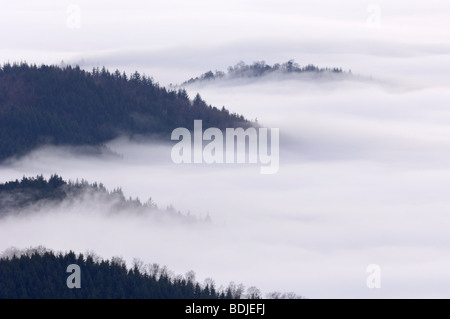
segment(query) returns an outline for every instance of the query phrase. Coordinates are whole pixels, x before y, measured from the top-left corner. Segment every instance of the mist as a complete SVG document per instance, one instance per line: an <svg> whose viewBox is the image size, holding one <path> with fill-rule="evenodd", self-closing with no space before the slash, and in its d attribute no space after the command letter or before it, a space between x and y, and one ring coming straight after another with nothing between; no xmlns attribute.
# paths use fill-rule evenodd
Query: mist
<svg viewBox="0 0 450 319"><path fill-rule="evenodd" d="M222 104L251 118L256 116L261 127L280 128L280 169L276 175L259 175L259 164L174 164L169 156L174 142L163 143L136 141L124 137L106 144L113 154L98 155L80 154L55 147L45 147L2 167L0 173L4 181L42 173L48 177L55 172L67 179L81 178L101 182L109 189L122 187L125 197L138 197L144 201L150 197L162 208L171 205L182 212L202 217L210 215L212 223L199 225L168 223L161 225L137 216L105 217L100 207L80 206L45 209L30 218L12 218L0 221L1 249L41 245L58 250L94 251L105 258L121 255L129 262L135 257L167 265L177 273L195 270L199 278L211 277L224 286L233 281L260 288L264 292L275 291L291 291L310 298L445 297L449 282L447 253L449 248L448 226L450 202L447 195L450 178L450 134L446 126L449 115L444 102L449 98L448 90L437 87L396 91L374 83L360 83L352 81L310 82L288 80L232 85L211 85L200 89L201 96L212 105ZM382 288L373 290L366 287L366 266L377 263L382 268Z"/></svg>
<svg viewBox="0 0 450 319"><path fill-rule="evenodd" d="M272 291L291 291L309 298L448 298L450 281L449 236L450 139L448 102L450 98L450 63L448 1L409 1L368 3L350 0L337 3L330 1L273 2L233 1L218 3L171 1L133 2L126 11L118 1L94 4L79 0L80 26L67 25L69 2L40 1L40 9L31 0L23 13L12 3L5 6L0 26L16 32L3 35L5 46L0 52L1 60L77 64L88 70L95 66L148 74L163 85L178 84L207 71L224 70L240 61L248 63L264 60L270 65L294 59L301 65L312 64L322 67L337 67L352 71L353 77L340 80L298 78L226 81L186 87L191 99L198 93L209 104L241 114L266 128L280 128L280 166L277 174L259 175L260 164L174 164L170 157L173 141L133 140L125 136L106 144L108 151L97 154L66 147L45 146L17 159L11 159L0 166L0 182L41 174L48 178L56 172L66 180L84 179L103 183L108 190L121 187L126 198L152 199L162 209L171 205L184 214L189 213L202 219L209 215L212 222L189 224L167 221L162 223L143 216L128 214L113 216L104 213L108 203L84 201L72 205L45 207L26 216L11 216L0 219L0 250L41 245L54 250L94 251L104 258L120 255L129 263L136 257L147 263L160 263L181 274L194 269L198 279L213 278L218 286L234 282L257 287L264 293ZM381 289L369 289L367 266L373 264L380 265Z"/></svg>

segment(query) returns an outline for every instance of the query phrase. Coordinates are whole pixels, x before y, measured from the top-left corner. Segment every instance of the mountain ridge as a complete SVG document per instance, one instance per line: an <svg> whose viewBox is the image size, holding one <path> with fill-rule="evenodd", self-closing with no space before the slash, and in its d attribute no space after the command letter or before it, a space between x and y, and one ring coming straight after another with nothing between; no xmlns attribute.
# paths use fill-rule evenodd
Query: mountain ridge
<svg viewBox="0 0 450 319"><path fill-rule="evenodd" d="M180 87L182 87L194 84L209 83L220 80L252 79L265 78L278 75L284 77L288 76L303 75L307 74L312 75L321 76L333 74L344 76L351 76L351 71L346 72L339 68L335 67L331 68L327 67L323 69L312 64L301 66L293 60L290 60L284 63L276 63L272 65L266 64L266 61L258 61L248 65L242 61L233 66L229 66L227 72L216 70L214 73L212 70L208 71L197 77L189 79L181 84Z"/></svg>
<svg viewBox="0 0 450 319"><path fill-rule="evenodd" d="M116 188L111 191L107 190L102 183L90 183L84 179L73 181L67 181L57 174L53 174L50 178L46 179L41 175L34 177L24 177L19 181L18 179L11 181L0 183L0 218L9 215L14 215L39 211L46 207L53 207L64 203L69 204L76 202L89 202L103 208L103 210L111 215L123 214L128 215L133 214L152 217L157 222L169 217L172 222L190 223L205 222L211 221L208 214L204 220L189 213L183 214L171 205L164 210L159 208L157 204L150 198L143 204L139 198L125 198L121 188Z"/></svg>
<svg viewBox="0 0 450 319"><path fill-rule="evenodd" d="M99 145L123 135L158 135L169 141L170 132L177 127L193 128L194 119L202 119L205 126L223 129L227 127L247 127L253 125L241 115L232 114L224 108L219 109L206 103L198 94L192 100L184 89L172 90L162 87L152 79L138 72L128 75L117 70L112 73L104 68L95 68L89 73L78 66L30 65L23 63L6 64L0 68L0 161L10 157L23 155L41 145Z"/></svg>

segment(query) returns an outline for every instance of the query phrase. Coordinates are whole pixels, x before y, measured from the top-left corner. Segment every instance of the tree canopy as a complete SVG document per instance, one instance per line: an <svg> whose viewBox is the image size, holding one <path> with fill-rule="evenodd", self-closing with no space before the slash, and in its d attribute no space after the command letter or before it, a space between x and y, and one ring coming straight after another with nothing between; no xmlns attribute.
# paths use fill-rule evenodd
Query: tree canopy
<svg viewBox="0 0 450 319"><path fill-rule="evenodd" d="M114 257L110 260L104 260L93 253L84 254L76 254L72 251L64 253L56 253L42 247L38 247L24 251L8 250L0 259L0 299L137 299L233 299L238 299L244 296L243 286L237 287L233 283L226 289L219 289L215 287L214 281L208 280L201 284L195 280L195 274L192 270L184 276L175 276L165 267L155 263L146 265L137 258L129 269L122 257ZM81 288L69 289L66 283L67 279L70 275L67 271L67 267L73 264L80 266L80 280ZM251 293L256 292L252 286ZM260 297L253 295L251 297Z"/></svg>
<svg viewBox="0 0 450 319"><path fill-rule="evenodd" d="M324 74L331 73L338 74L343 73L342 68L333 67L331 68L327 67L323 68L318 67L312 64L308 64L304 66L301 66L293 60L290 60L284 63L277 63L273 65L269 65L264 61L258 61L249 65L243 62L240 62L233 66L228 67L227 72L221 71L207 71L198 77L189 79L182 84L185 85L201 82L206 82L218 79L228 79L251 78L258 78L267 76L273 74L279 74L283 75L290 74Z"/></svg>
<svg viewBox="0 0 450 319"><path fill-rule="evenodd" d="M250 126L244 117L211 106L201 99L193 103L184 89L170 90L162 87L151 78L136 72L129 76L117 70L112 73L105 69L94 68L90 73L77 66L31 65L24 63L6 64L0 68L0 160L16 155L21 155L42 144L67 145L98 145L123 134L132 135L136 134L169 136L170 132L177 127L193 128L194 119L202 119L205 126L220 128Z"/></svg>
<svg viewBox="0 0 450 319"><path fill-rule="evenodd" d="M187 222L189 223L193 222L208 221L209 216L204 220L197 217L189 213L183 214L177 210L171 205L165 209L160 209L156 203L150 198L143 204L139 198L126 198L123 193L121 188L116 188L109 192L102 183L90 183L83 179L75 181L66 181L61 177L55 174L51 176L48 180L41 175L34 177L24 177L20 180L11 181L4 183L0 183L0 217L12 214L17 214L27 212L35 212L43 210L43 207L51 206L53 207L64 202L71 203L85 201L89 201L95 203L104 208L106 212L131 214L132 213L156 217L161 221L161 217L171 218L171 221Z"/></svg>

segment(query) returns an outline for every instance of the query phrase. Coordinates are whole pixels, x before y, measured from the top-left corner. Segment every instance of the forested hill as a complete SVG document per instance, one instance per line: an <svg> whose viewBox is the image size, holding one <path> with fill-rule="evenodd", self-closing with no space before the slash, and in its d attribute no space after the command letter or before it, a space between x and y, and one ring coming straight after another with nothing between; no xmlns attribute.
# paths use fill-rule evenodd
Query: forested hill
<svg viewBox="0 0 450 319"><path fill-rule="evenodd" d="M191 223L196 222L210 222L209 215L204 218L199 218L190 214L183 214L171 206L161 210L154 201L150 199L143 203L137 198L130 198L126 199L120 187L109 192L101 183L89 183L85 180L77 181L66 181L61 177L57 175L53 175L47 180L41 175L36 177L23 177L21 181L17 180L4 183L0 183L0 218L7 215L39 212L46 211L50 208L55 208L59 205L66 204L61 211L67 210L68 205L84 203L87 211L92 207L99 209L109 214L134 214L142 216L153 217L155 221L160 221L169 220L173 222Z"/></svg>
<svg viewBox="0 0 450 319"><path fill-rule="evenodd" d="M231 284L228 288L219 290L211 280L201 284L195 280L195 274L192 270L184 277L174 277L167 268L155 264L145 265L137 260L132 268L127 268L124 260L119 257L114 257L110 260L104 260L93 254L86 255L69 252L62 255L41 247L26 251L17 253L13 249L0 258L0 299L80 299L120 299L124 298L169 299L238 299L244 297L243 287ZM79 265L79 287L68 288L67 279L71 274L66 271L69 265ZM252 288L248 290L250 298L260 298L259 290ZM77 282L74 278L72 282Z"/></svg>
<svg viewBox="0 0 450 319"><path fill-rule="evenodd" d="M194 270L188 271L185 276L175 275L166 267L155 263L147 264L140 260L135 258L132 266L128 268L124 259L120 257L113 257L109 260L104 259L92 252L83 255L72 252L58 253L41 246L24 250L12 248L6 250L0 256L0 299L137 299L259 299L264 298L260 290L253 286L247 288L242 284L237 284L231 281L227 287L221 286L217 287L213 279L208 278L202 283L197 282ZM303 297L292 292L284 293L275 291L267 293L265 297L269 299L299 299ZM74 271L67 271L69 265L77 265L79 269L79 279L73 277L69 278ZM78 282L78 288L72 286ZM68 288L68 281L72 287Z"/></svg>
<svg viewBox="0 0 450 319"><path fill-rule="evenodd" d="M182 86L198 83L208 83L215 80L251 79L264 78L271 76L277 76L278 79L288 76L303 75L307 75L324 76L332 74L341 75L342 78L351 75L351 71L347 72L344 71L340 68L335 67L331 68L327 67L323 68L310 64L303 66L300 65L293 60L290 60L284 63L277 63L273 65L266 64L265 61L259 61L249 65L243 62L240 62L234 66L228 67L227 72L221 71L208 71L197 77L184 82Z"/></svg>
<svg viewBox="0 0 450 319"><path fill-rule="evenodd" d="M41 144L70 145L97 145L117 137L121 134L168 134L176 127L193 128L194 119L203 119L203 126L211 126L221 128L250 125L242 116L231 114L224 108L219 109L208 104L198 95L191 100L184 90L169 90L160 86L151 79L136 72L129 76L116 70L113 74L104 68L89 72L73 66L62 67L45 65L12 64L6 63L0 69L0 160L11 156L24 154Z"/></svg>

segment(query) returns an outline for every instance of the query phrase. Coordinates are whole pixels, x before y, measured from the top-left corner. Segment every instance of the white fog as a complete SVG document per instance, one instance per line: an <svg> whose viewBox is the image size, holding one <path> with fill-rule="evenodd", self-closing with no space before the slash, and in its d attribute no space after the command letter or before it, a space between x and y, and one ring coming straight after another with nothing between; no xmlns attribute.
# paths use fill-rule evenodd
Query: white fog
<svg viewBox="0 0 450 319"><path fill-rule="evenodd" d="M20 248L41 245L54 250L94 251L104 258L121 255L129 262L136 257L148 263L160 263L180 275L194 269L199 281L211 276L219 287L232 281L258 287L262 292L291 291L308 298L422 298L449 297L450 190L450 80L449 13L446 1L379 2L381 25L368 26L369 2L344 1L339 5L327 0L322 7L311 1L253 2L228 1L216 6L197 0L190 6L181 1L171 1L180 8L173 15L165 3L157 1L150 5L137 1L123 21L131 23L122 29L118 26L121 16L118 3L94 5L81 1L82 23L80 30L58 29L44 38L41 45L31 42L35 31L18 30L15 38L23 34L30 42L20 43L6 38L11 47L0 51L2 61L24 60L41 63L79 63L87 69L98 65L129 72L137 70L153 77L163 85L178 84L209 70L224 70L242 60L248 63L263 60L270 64L294 59L301 65L312 63L320 67L342 67L343 71L351 70L355 77L347 80L304 79L214 82L185 88L192 99L197 93L209 104L241 114L265 127L280 129L280 167L277 174L260 175L259 164L173 164L170 155L173 142L133 141L123 137L106 144L116 155L80 155L63 147L43 147L19 159L13 159L0 165L0 183L42 173L47 178L56 173L66 180L86 179L90 182L102 182L109 191L120 186L126 197L152 198L161 209L172 204L177 210L204 218L209 214L212 222L195 224L159 223L137 216L105 216L103 206L75 205L69 207L44 209L30 217L9 217L0 219L0 252L12 246ZM378 264L381 270L381 289L369 289L366 284L367 265ZM55 9L48 0L42 2L49 17L61 16L64 25L66 4ZM36 28L49 31L61 21L55 18ZM30 1L29 19L39 21L32 6ZM58 46L51 37L67 40ZM112 37L99 37L102 30ZM227 30L231 17L235 23Z"/></svg>

